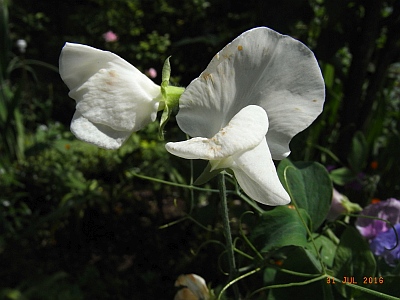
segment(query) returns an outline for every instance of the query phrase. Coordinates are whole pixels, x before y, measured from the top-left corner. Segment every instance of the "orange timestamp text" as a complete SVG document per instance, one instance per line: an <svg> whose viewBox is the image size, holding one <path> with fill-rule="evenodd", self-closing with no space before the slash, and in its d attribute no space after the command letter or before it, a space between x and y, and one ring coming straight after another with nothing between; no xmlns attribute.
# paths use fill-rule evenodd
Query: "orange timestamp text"
<svg viewBox="0 0 400 300"><path fill-rule="evenodd" d="M353 276L344 276L341 281L332 277L327 277L326 279L326 283L329 284L334 284L338 283L347 284L357 284L370 285L375 284L373 285L383 284L385 279L381 276L377 277L371 276L363 276L361 282L356 281L356 278Z"/></svg>

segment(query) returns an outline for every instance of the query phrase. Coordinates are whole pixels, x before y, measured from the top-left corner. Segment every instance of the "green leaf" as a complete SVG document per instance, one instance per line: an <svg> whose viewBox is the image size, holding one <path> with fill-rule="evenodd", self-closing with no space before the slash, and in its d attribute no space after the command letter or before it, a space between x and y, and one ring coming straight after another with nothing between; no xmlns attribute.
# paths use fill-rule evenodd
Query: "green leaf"
<svg viewBox="0 0 400 300"><path fill-rule="evenodd" d="M314 231L319 227L326 218L330 208L332 196L332 183L328 173L324 166L315 162L297 162L293 163L288 159L286 159L281 161L278 167L278 174L281 181L291 197L298 207L306 210L312 221L312 226L311 230Z"/></svg>
<svg viewBox="0 0 400 300"><path fill-rule="evenodd" d="M376 267L376 262L367 242L354 227L348 227L343 233L340 239L340 242L337 248L332 269L335 277L342 279L350 277L353 277L358 284L362 284L363 277L374 276ZM335 284L336 288L342 296L349 299L355 296L360 292L354 289L350 288L344 284Z"/></svg>
<svg viewBox="0 0 400 300"><path fill-rule="evenodd" d="M335 169L330 172L330 177L333 182L338 185L342 186L355 180L356 179L356 175L353 171L346 167L342 167L342 168Z"/></svg>
<svg viewBox="0 0 400 300"><path fill-rule="evenodd" d="M300 212L303 220L308 221L309 219L307 212L300 208L299 213L294 209L290 208L287 206L279 206L262 214L260 222L253 230L250 238L257 249L261 249L260 252L267 252L275 248L291 245L305 246L307 243L307 232L305 226L299 216Z"/></svg>
<svg viewBox="0 0 400 300"><path fill-rule="evenodd" d="M8 15L9 17L8 10L8 1L0 0L0 50L1 48L0 55L0 83L3 84L3 82L6 78L10 47L10 43L9 24L8 25L9 20Z"/></svg>
<svg viewBox="0 0 400 300"><path fill-rule="evenodd" d="M368 149L367 144L365 137L362 132L358 131L354 136L352 140L352 147L348 159L349 164L353 172L356 174L360 172L365 168L367 160L368 153Z"/></svg>
<svg viewBox="0 0 400 300"><path fill-rule="evenodd" d="M329 89L331 89L334 83L335 75L335 69L333 65L327 63L323 65L323 75L325 82L326 87Z"/></svg>
<svg viewBox="0 0 400 300"><path fill-rule="evenodd" d="M281 267L286 270L289 270L305 274L315 275L314 277L292 274L282 271L278 271L273 285L285 284L285 288L275 288L271 290L269 295L268 300L293 299L314 299L333 300L332 288L330 284L327 283L325 278L309 283L306 282L316 277L322 273L321 265L311 252L306 249L299 247L287 247L282 251L286 257ZM291 287L290 284L294 284Z"/></svg>
<svg viewBox="0 0 400 300"><path fill-rule="evenodd" d="M313 238L314 244L310 241L306 247L311 252L316 256L317 256L317 251L318 251L319 254L322 260L327 267L332 267L335 255L336 248L337 246L332 240L327 237L323 235L317 234L313 234ZM317 250L315 249L314 245L316 246Z"/></svg>

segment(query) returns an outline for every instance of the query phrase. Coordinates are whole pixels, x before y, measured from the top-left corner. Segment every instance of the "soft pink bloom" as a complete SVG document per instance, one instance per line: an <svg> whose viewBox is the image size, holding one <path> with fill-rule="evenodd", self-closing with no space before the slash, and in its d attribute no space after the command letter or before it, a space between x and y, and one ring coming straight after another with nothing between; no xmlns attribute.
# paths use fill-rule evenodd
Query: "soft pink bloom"
<svg viewBox="0 0 400 300"><path fill-rule="evenodd" d="M330 210L327 217L328 220L334 220L342 214L346 212L346 210L344 206L342 205L342 201L343 201L345 197L335 189L333 189L333 193L331 205Z"/></svg>
<svg viewBox="0 0 400 300"><path fill-rule="evenodd" d="M104 32L103 37L106 42L116 42L118 39L117 33L116 35L113 31L109 31L105 33Z"/></svg>
<svg viewBox="0 0 400 300"><path fill-rule="evenodd" d="M330 210L327 216L327 220L332 221L333 221L339 217L340 215L350 213L355 213L360 211L363 209L356 203L354 203L350 202L348 198L340 193L335 189L333 189L333 192L331 205Z"/></svg>
<svg viewBox="0 0 400 300"><path fill-rule="evenodd" d="M153 79L157 77L157 72L154 68L150 68L146 70L145 73L148 77L153 78Z"/></svg>

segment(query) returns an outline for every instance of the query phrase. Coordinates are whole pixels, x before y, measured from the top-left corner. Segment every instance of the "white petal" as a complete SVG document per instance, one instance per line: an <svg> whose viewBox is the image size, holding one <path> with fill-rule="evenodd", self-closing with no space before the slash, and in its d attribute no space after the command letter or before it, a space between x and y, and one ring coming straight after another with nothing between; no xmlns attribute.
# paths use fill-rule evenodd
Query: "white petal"
<svg viewBox="0 0 400 300"><path fill-rule="evenodd" d="M126 139L128 139L131 134L131 131L117 131L107 126L100 124L96 124L91 122L80 114L77 110L73 117L71 124L71 132L79 139L86 142L94 144L101 148L113 150L113 149L117 149L122 146Z"/></svg>
<svg viewBox="0 0 400 300"><path fill-rule="evenodd" d="M202 136L211 137L223 127L242 108L250 104L260 105L267 111L270 127L266 137L274 159L281 159L290 153L289 144L292 137L309 126L322 111L325 95L324 82L317 62L312 52L302 43L288 36L282 35L266 27L260 27L245 32L229 44L216 55L202 74L190 84L180 98L180 110L177 116L178 124L183 131L193 137Z"/></svg>
<svg viewBox="0 0 400 300"><path fill-rule="evenodd" d="M194 274L188 274L186 275L180 275L176 281L175 284L176 287L187 287L191 292L196 299L209 299L209 291L207 287L206 283L204 279L198 275ZM174 300L182 299L183 300L187 300L190 298L186 297L186 298L182 297L184 293L179 293L175 296Z"/></svg>
<svg viewBox="0 0 400 300"><path fill-rule="evenodd" d="M263 140L268 128L268 118L266 113L260 106L251 105L244 108L234 116L230 122L215 135L211 139L199 137L190 139L186 141L166 144L166 150L177 156L188 159L220 160L255 147Z"/></svg>
<svg viewBox="0 0 400 300"><path fill-rule="evenodd" d="M161 94L160 87L155 84L146 76L129 63L113 53L78 44L66 43L61 53L60 60L60 75L70 90L69 96L77 101L77 110L86 118L94 123L103 124L117 130L125 130L136 131L155 120Z"/></svg>
<svg viewBox="0 0 400 300"><path fill-rule="evenodd" d="M258 146L237 156L234 157L235 164L231 167L240 186L244 190L248 196L261 203L268 205L284 205L290 203L290 198L286 191L283 187L278 177L266 140L264 139Z"/></svg>

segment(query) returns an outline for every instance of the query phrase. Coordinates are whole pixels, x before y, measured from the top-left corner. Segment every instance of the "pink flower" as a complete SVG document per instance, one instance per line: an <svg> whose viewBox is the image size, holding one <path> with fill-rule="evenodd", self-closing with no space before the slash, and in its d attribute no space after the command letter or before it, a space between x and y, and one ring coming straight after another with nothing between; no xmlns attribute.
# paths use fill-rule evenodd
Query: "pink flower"
<svg viewBox="0 0 400 300"><path fill-rule="evenodd" d="M103 34L104 41L105 40L107 42L116 42L118 40L118 36L112 31L109 31Z"/></svg>
<svg viewBox="0 0 400 300"><path fill-rule="evenodd" d="M346 210L344 206L342 204L343 199L344 201L345 196L340 193L335 189L333 189L333 193L331 205L330 210L327 217L328 220L334 220L342 214L346 212Z"/></svg>
<svg viewBox="0 0 400 300"><path fill-rule="evenodd" d="M157 77L157 72L154 68L150 68L146 70L145 73L148 77L153 78L153 79Z"/></svg>
<svg viewBox="0 0 400 300"><path fill-rule="evenodd" d="M333 189L333 193L331 205L330 210L327 216L327 220L332 221L333 221L339 217L340 215L348 213L355 213L361 211L362 209L357 203L353 203L345 196L340 193L335 189Z"/></svg>

